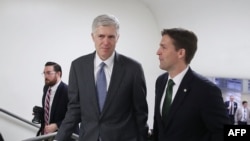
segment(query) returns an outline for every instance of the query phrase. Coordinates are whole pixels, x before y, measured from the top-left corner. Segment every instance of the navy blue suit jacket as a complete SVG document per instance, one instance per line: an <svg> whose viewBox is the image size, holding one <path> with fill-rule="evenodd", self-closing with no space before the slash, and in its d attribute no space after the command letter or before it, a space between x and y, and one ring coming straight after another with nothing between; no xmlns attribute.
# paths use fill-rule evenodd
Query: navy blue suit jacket
<svg viewBox="0 0 250 141"><path fill-rule="evenodd" d="M154 123L153 132L155 141L223 141L223 127L225 124L229 124L229 120L226 111L221 92L219 88L214 84L205 78L199 75L194 72L189 68L182 81L178 89L175 97L170 108L167 125L164 126L160 112L160 104L161 100L168 78L168 73L165 73L158 77L156 82L155 99L155 104Z"/></svg>
<svg viewBox="0 0 250 141"><path fill-rule="evenodd" d="M226 105L228 115L230 115L230 109L228 109L230 102L231 101L225 101L225 107ZM234 116L237 109L238 105L237 102L233 102L234 104L234 112L233 114Z"/></svg>
<svg viewBox="0 0 250 141"><path fill-rule="evenodd" d="M56 123L58 127L59 128L61 124L63 119L64 119L67 109L68 99L68 85L63 82L61 82L58 87L57 89L52 103L50 117L50 123ZM49 86L45 85L43 89L42 106L44 110L44 106L46 94L48 90ZM45 124L44 120L44 116L42 116L41 122L41 126L37 134L37 135L41 132L42 135L43 133L43 132Z"/></svg>

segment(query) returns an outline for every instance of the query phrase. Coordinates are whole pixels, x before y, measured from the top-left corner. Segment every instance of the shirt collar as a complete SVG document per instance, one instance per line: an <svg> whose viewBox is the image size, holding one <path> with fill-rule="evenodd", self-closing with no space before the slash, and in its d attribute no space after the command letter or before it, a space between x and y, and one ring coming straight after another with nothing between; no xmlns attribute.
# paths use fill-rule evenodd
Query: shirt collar
<svg viewBox="0 0 250 141"><path fill-rule="evenodd" d="M100 59L100 58L97 54L96 52L95 57L95 64L97 68L100 64L100 63L104 62L108 68L109 67L112 66L114 62L115 52L113 52L111 56L107 59L104 61Z"/></svg>
<svg viewBox="0 0 250 141"><path fill-rule="evenodd" d="M189 67L188 65L185 69L173 78L169 78L171 77L169 76L168 80L171 79L174 81L175 85L179 85L181 82L186 73L187 73Z"/></svg>
<svg viewBox="0 0 250 141"><path fill-rule="evenodd" d="M61 82L61 80L59 81L54 85L50 87L51 91L56 91L56 90Z"/></svg>

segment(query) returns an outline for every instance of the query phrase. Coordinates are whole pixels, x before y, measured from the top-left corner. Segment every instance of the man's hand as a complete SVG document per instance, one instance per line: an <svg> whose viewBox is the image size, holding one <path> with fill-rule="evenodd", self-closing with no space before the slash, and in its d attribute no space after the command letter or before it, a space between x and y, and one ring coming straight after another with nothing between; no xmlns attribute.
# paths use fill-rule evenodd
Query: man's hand
<svg viewBox="0 0 250 141"><path fill-rule="evenodd" d="M52 133L56 131L58 129L57 124L53 123L48 125L47 126L46 124L44 129L46 133Z"/></svg>

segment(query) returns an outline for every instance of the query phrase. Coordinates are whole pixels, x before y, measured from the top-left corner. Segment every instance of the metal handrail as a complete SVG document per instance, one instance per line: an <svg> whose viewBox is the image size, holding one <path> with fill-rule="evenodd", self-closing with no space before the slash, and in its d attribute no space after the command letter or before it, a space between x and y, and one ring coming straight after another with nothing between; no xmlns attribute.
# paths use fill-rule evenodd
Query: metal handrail
<svg viewBox="0 0 250 141"><path fill-rule="evenodd" d="M29 121L14 114L8 111L1 108L0 107L0 112L2 112L10 116L19 120L35 127L39 128L41 127ZM47 135L42 135L38 136L23 140L24 141L41 141L45 139L49 139L56 136L57 132L53 132L55 133L45 134ZM77 134L73 133L71 137L71 138L76 140L76 141L80 138L79 137Z"/></svg>
<svg viewBox="0 0 250 141"><path fill-rule="evenodd" d="M34 137L27 139L21 141L40 141L52 138L53 137L58 133L56 132L48 134L45 135L41 135L36 137Z"/></svg>
<svg viewBox="0 0 250 141"><path fill-rule="evenodd" d="M50 139L56 136L57 132L53 132L55 133L45 134L47 135L42 135L35 137L34 137L27 139L21 141L42 141L48 139ZM74 133L73 133L71 137L73 139L77 141L79 138L79 136Z"/></svg>
<svg viewBox="0 0 250 141"><path fill-rule="evenodd" d="M0 107L0 112L2 112L12 117L17 119L30 125L35 127L39 128L39 126L35 124L33 124L33 123L29 121L14 114L8 111L1 108Z"/></svg>

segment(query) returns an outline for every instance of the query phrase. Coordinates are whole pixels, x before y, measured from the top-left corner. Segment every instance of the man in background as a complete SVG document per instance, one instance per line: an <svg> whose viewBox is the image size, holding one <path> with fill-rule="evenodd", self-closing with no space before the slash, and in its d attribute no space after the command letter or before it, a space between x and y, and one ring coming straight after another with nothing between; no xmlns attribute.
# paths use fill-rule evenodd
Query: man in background
<svg viewBox="0 0 250 141"><path fill-rule="evenodd" d="M41 120L41 126L37 134L38 135L42 135L55 132L58 130L65 116L67 110L68 98L68 86L61 80L62 74L62 70L60 65L54 62L47 62L45 65L43 73L45 81L45 84L43 88L42 106L44 110L44 113ZM77 129L80 127L76 127L75 133L77 133Z"/></svg>
<svg viewBox="0 0 250 141"><path fill-rule="evenodd" d="M238 106L237 102L234 101L234 97L235 96L231 95L230 94L229 99L228 101L225 101L225 105L227 109L227 113L230 120L230 124L234 125L235 123L235 113L238 107Z"/></svg>
<svg viewBox="0 0 250 141"><path fill-rule="evenodd" d="M236 112L235 113L235 124L238 125L249 125L250 123L250 109L248 107L248 102L246 101L242 101L242 106L241 108L237 108Z"/></svg>

